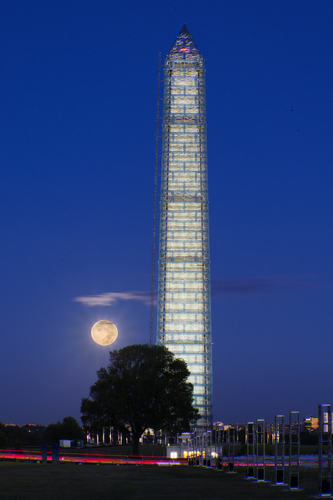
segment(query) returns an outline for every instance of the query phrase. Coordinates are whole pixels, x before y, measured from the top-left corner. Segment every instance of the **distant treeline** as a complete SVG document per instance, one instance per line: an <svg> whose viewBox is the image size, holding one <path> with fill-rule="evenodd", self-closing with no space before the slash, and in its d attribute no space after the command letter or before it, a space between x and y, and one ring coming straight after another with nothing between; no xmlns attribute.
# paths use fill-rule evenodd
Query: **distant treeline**
<svg viewBox="0 0 333 500"><path fill-rule="evenodd" d="M52 423L47 426L28 424L23 426L13 425L6 425L0 422L0 449L12 448L21 449L27 446L38 446L44 443L50 444L59 443L59 439L69 439L71 440L84 439L85 435L83 430L74 417L68 416L63 419L63 422Z"/></svg>

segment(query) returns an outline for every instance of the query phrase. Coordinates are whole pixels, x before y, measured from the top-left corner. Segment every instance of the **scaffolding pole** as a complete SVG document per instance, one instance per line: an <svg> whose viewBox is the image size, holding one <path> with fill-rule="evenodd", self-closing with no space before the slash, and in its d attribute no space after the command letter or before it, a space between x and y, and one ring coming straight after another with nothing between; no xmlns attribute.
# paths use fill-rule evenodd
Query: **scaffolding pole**
<svg viewBox="0 0 333 500"><path fill-rule="evenodd" d="M284 479L285 457L285 434L284 415L275 415L275 426L274 430L275 450L275 484L280 485L284 485Z"/></svg>
<svg viewBox="0 0 333 500"><path fill-rule="evenodd" d="M227 431L227 435L228 453L228 467L227 471L230 472L235 472L234 468L235 448L235 428L233 427L229 427Z"/></svg>
<svg viewBox="0 0 333 500"><path fill-rule="evenodd" d="M318 472L319 494L320 497L330 497L332 490L331 486L332 474L332 425L331 404L318 404L318 411L319 434L318 461Z"/></svg>
<svg viewBox="0 0 333 500"><path fill-rule="evenodd" d="M256 457L257 461L256 466L256 477L258 481L265 481L265 437L266 439L265 432L265 419L257 419L256 424Z"/></svg>
<svg viewBox="0 0 333 500"><path fill-rule="evenodd" d="M216 469L221 470L223 470L223 430L217 429L215 431L215 443L216 463Z"/></svg>
<svg viewBox="0 0 333 500"><path fill-rule="evenodd" d="M256 461L255 454L255 423L253 422L248 422L246 428L246 435L247 457L247 477L251 479L255 477L254 473Z"/></svg>
<svg viewBox="0 0 333 500"><path fill-rule="evenodd" d="M300 450L300 420L299 411L290 411L289 414L289 488L294 490L299 488L299 472Z"/></svg>

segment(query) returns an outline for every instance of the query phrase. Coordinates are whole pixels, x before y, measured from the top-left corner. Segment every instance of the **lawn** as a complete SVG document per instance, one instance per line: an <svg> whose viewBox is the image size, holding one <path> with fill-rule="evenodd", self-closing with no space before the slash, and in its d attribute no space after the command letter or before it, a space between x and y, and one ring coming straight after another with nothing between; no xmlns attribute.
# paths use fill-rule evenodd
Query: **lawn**
<svg viewBox="0 0 333 500"><path fill-rule="evenodd" d="M0 465L0 500L134 500L138 499L151 500L194 500L198 499L205 500L225 499L236 500L249 499L253 500L282 499L302 500L318 493L317 484L317 469L301 470L300 481L301 491L290 491L286 487L274 486L269 482L258 483L245 479L245 469L239 468L237 473L230 474L207 468L182 466L114 465L66 464L9 462L3 461ZM268 478L274 472L272 467L266 474Z"/></svg>

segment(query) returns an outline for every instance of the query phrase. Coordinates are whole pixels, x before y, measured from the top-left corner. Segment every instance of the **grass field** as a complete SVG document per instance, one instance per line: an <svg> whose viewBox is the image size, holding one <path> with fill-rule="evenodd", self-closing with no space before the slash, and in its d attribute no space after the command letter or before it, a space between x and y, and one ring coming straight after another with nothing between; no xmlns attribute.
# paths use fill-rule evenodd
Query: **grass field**
<svg viewBox="0 0 333 500"><path fill-rule="evenodd" d="M250 499L255 500L273 499L298 500L308 499L317 493L317 469L302 470L300 474L300 491L291 491L281 486L273 486L270 482L258 483L245 479L245 469L239 468L237 473L232 474L202 467L174 466L97 465L61 464L45 464L2 461L0 465L0 500L134 500L138 499L153 500L194 500L198 499L205 500L225 499L236 500ZM273 468L266 473L266 479L272 479Z"/></svg>

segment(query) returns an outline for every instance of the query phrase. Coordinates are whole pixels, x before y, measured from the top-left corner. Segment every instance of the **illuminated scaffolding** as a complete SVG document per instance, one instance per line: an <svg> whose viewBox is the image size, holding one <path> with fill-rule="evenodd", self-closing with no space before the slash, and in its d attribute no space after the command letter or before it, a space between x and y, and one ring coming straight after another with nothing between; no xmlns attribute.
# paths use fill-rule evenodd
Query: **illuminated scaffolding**
<svg viewBox="0 0 333 500"><path fill-rule="evenodd" d="M212 424L212 360L210 286L210 272L207 175L205 80L205 71L204 60L187 29L184 25L166 58L164 65L164 81L162 146L160 221L158 279L157 343L164 345L177 357L185 360L191 374L188 380L194 384L194 404L199 409L201 417L196 427L209 428Z"/></svg>

